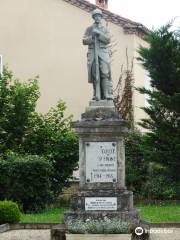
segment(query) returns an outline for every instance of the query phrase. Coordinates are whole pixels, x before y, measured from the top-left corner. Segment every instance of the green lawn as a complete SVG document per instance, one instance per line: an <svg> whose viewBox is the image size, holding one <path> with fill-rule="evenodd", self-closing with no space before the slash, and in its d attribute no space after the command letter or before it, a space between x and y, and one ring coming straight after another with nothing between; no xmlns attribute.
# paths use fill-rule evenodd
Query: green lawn
<svg viewBox="0 0 180 240"><path fill-rule="evenodd" d="M161 206L151 205L139 205L135 207L141 210L141 219L151 222L180 222L180 205L165 205ZM63 213L67 211L69 209L65 208L51 208L53 209L48 209L41 213L37 214L22 214L21 218L21 222L27 222L25 223L31 222L35 222L33 223L40 222L58 222L62 221L63 217Z"/></svg>
<svg viewBox="0 0 180 240"><path fill-rule="evenodd" d="M41 213L35 214L23 214L21 215L21 219L20 221L24 223L28 223L29 222L33 223L44 222L58 222L62 221L63 217L63 213L67 211L67 208L52 208L50 209L45 210Z"/></svg>
<svg viewBox="0 0 180 240"><path fill-rule="evenodd" d="M180 205L165 205L161 206L151 205L139 205L135 207L141 210L141 219L142 219L149 222L180 222Z"/></svg>

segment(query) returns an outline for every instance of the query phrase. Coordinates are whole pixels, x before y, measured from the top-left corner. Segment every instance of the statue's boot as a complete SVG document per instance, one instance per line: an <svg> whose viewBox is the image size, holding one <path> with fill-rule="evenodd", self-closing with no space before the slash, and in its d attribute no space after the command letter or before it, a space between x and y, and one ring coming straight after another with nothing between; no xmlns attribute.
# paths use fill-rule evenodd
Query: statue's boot
<svg viewBox="0 0 180 240"><path fill-rule="evenodd" d="M112 100L113 98L112 89L112 85L111 80L110 82L108 78L107 78L103 80L102 83L103 97L103 99Z"/></svg>
<svg viewBox="0 0 180 240"><path fill-rule="evenodd" d="M108 86L107 89L108 89L107 92L108 92L107 95L107 99L109 100L113 100L113 91L112 87L113 89L112 84L112 80L111 82L108 78L107 85Z"/></svg>
<svg viewBox="0 0 180 240"><path fill-rule="evenodd" d="M93 82L93 96L92 100L96 100L96 93L95 88L95 84Z"/></svg>

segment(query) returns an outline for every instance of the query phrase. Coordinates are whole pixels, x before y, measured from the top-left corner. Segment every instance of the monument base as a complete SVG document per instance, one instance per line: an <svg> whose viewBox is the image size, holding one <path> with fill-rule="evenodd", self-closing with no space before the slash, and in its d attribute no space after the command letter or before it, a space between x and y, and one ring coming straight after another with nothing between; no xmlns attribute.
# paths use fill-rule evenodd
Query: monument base
<svg viewBox="0 0 180 240"><path fill-rule="evenodd" d="M90 219L98 220L106 217L111 219L114 218L130 223L140 221L140 215L138 210L134 209L133 204L133 193L126 189L125 180L125 152L124 139L128 132L128 123L124 120L121 117L114 109L113 101L101 100L103 101L91 101L90 104L89 110L82 114L80 121L73 122L72 126L79 137L79 163L80 185L80 191L73 195L70 211L65 214L65 221L79 219L83 221Z"/></svg>
<svg viewBox="0 0 180 240"><path fill-rule="evenodd" d="M99 108L108 108L112 110L115 110L114 104L113 100L103 100L95 101L97 100L93 100L89 102L89 107L86 108L86 112L87 111Z"/></svg>
<svg viewBox="0 0 180 240"><path fill-rule="evenodd" d="M69 219L79 219L85 221L88 219L98 220L99 219L104 219L104 217L111 218L109 219L115 218L129 223L134 222L140 222L140 216L139 211L133 208L133 193L129 191L125 190L116 190L118 191L110 190L92 190L90 191L82 191L75 194L73 196L71 204L71 211L65 214L65 222Z"/></svg>
<svg viewBox="0 0 180 240"><path fill-rule="evenodd" d="M74 221L80 220L86 222L84 221L90 220L94 220L107 219L107 218L112 220L113 219L117 219L120 221L125 222L130 224L135 222L138 223L140 222L140 214L138 210L136 209L135 209L131 211L110 211L106 212L108 211L71 211L64 215L65 222L69 220L76 220Z"/></svg>

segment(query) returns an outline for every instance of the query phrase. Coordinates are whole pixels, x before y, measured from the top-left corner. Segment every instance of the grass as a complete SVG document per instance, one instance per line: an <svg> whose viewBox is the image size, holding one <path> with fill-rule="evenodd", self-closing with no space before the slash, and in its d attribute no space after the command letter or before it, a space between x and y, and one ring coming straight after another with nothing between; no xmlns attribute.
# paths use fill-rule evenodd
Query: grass
<svg viewBox="0 0 180 240"><path fill-rule="evenodd" d="M141 219L142 219L149 222L180 222L180 205L164 205L160 206L154 205L137 205L136 208L141 210ZM21 217L21 222L27 223L30 222L34 223L43 222L59 222L63 220L63 213L64 213L69 209L65 208L51 208L46 210L41 213L35 214L22 214Z"/></svg>
<svg viewBox="0 0 180 240"><path fill-rule="evenodd" d="M149 222L180 222L180 205L163 205L159 206L155 205L139 205L135 207L141 210L140 214L142 219Z"/></svg>
<svg viewBox="0 0 180 240"><path fill-rule="evenodd" d="M33 223L44 222L42 223L49 222L61 222L63 218L63 213L67 211L67 208L49 208L51 209L47 209L40 213L32 214L22 214L21 217L20 222L25 223Z"/></svg>

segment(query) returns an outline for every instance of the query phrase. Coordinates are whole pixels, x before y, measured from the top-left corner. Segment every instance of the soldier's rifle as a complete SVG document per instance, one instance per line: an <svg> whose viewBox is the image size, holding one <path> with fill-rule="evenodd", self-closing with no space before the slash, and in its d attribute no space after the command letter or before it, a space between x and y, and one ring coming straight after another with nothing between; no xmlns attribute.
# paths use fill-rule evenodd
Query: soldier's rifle
<svg viewBox="0 0 180 240"><path fill-rule="evenodd" d="M94 47L95 63L95 73L96 77L95 82L95 92L96 100L100 100L101 99L100 86L100 75L99 64L98 53L97 42L98 44L97 38L97 34L95 34L94 39Z"/></svg>

